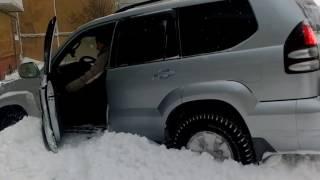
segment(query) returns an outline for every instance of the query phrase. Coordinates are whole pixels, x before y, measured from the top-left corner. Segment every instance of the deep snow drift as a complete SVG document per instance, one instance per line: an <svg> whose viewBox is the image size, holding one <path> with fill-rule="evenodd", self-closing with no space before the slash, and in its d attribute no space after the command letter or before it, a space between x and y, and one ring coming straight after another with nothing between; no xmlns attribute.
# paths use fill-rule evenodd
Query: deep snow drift
<svg viewBox="0 0 320 180"><path fill-rule="evenodd" d="M297 162L292 163L292 160L297 161L297 159L293 159L285 160L279 156L272 158L262 165L258 166L254 165L244 166L230 160L222 163L215 162L209 155L205 154L200 155L186 150L180 150L167 149L163 146L159 146L151 143L145 138L130 134L105 132L95 136L89 139L83 136L72 136L66 137L58 154L49 153L44 147L40 128L42 122L38 119L29 117L6 129L0 133L0 180L7 180L100 180L104 179L113 180L181 180L273 180L282 180L319 179L320 175L320 159L311 160L306 156L299 157Z"/></svg>

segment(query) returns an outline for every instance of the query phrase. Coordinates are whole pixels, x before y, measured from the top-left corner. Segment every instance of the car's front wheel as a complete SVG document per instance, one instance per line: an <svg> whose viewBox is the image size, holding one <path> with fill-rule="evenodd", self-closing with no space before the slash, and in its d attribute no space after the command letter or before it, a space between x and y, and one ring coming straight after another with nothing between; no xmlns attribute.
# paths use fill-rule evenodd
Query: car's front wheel
<svg viewBox="0 0 320 180"><path fill-rule="evenodd" d="M186 117L181 122L178 126L174 134L173 139L173 146L176 148L186 147L186 148L198 153L206 152L213 156L217 160L222 161L226 159L233 159L240 162L244 164L249 164L255 162L255 155L250 136L245 130L226 116L217 113L203 112L198 113L192 113Z"/></svg>

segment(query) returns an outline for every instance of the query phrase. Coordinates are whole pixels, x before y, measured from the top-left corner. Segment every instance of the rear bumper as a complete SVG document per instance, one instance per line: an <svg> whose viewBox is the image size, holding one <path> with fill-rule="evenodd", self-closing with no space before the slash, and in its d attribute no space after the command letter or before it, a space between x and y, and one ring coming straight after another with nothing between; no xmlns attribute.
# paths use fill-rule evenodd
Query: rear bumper
<svg viewBox="0 0 320 180"><path fill-rule="evenodd" d="M320 97L314 97L306 99L290 100L265 102L259 102L254 109L254 111L246 118L251 134L254 138L264 138L276 151L290 151L302 149L305 150L320 150Z"/></svg>
<svg viewBox="0 0 320 180"><path fill-rule="evenodd" d="M298 134L305 133L309 133L312 131L318 130L320 133L320 96L316 97L313 98L297 100L296 103L296 107L295 118L297 122L297 126Z"/></svg>
<svg viewBox="0 0 320 180"><path fill-rule="evenodd" d="M314 98L299 100L297 100L295 118L296 118L297 126L297 134L298 136L300 149L305 150L320 150L320 97L316 97Z"/></svg>
<svg viewBox="0 0 320 180"><path fill-rule="evenodd" d="M315 113L320 113L320 96L311 98L305 99L303 99L297 100L296 113L296 114Z"/></svg>

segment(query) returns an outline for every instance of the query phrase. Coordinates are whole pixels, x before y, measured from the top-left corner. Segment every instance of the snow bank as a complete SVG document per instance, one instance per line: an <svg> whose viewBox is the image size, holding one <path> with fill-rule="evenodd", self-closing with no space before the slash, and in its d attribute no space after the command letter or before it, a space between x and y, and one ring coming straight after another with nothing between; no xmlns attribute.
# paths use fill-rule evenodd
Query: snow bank
<svg viewBox="0 0 320 180"><path fill-rule="evenodd" d="M20 79L20 77L17 71L14 72L5 76L5 79L2 81L0 81L0 85L3 84L19 79ZM40 61L26 57L24 57L21 62L24 63L29 62L33 62L37 65L39 69L42 69L44 64L42 61Z"/></svg>
<svg viewBox="0 0 320 180"><path fill-rule="evenodd" d="M14 71L14 72L5 76L5 81L4 79L5 82L10 81L16 80L21 78L20 77L17 71Z"/></svg>
<svg viewBox="0 0 320 180"><path fill-rule="evenodd" d="M74 136L66 137L58 154L49 153L44 147L40 130L41 124L39 119L29 117L21 121L15 125L6 129L0 133L0 180L101 180L105 179L112 180L207 180L282 180L319 179L320 175L320 159L310 159L304 156L292 164L292 160L276 156L268 160L265 164L258 166L254 165L244 166L232 161L226 161L222 163L215 162L209 155L205 154L199 155L186 150L168 150L163 146L159 146L149 142L146 138L139 137L135 135L120 133L119 134L107 132L88 139L84 136Z"/></svg>

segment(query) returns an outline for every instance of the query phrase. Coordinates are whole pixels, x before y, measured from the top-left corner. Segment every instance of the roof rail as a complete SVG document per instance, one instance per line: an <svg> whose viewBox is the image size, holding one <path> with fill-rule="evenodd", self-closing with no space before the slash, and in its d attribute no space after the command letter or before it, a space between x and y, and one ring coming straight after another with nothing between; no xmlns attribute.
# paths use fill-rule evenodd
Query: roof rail
<svg viewBox="0 0 320 180"><path fill-rule="evenodd" d="M115 13L117 13L125 11L132 8L148 4L161 1L163 0L147 0L149 1L145 1L141 2L126 6L117 10Z"/></svg>

